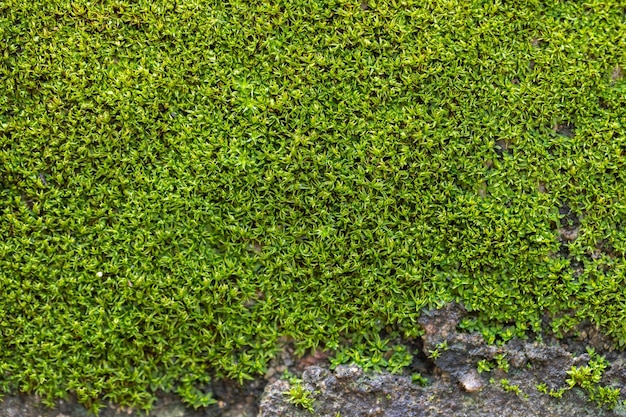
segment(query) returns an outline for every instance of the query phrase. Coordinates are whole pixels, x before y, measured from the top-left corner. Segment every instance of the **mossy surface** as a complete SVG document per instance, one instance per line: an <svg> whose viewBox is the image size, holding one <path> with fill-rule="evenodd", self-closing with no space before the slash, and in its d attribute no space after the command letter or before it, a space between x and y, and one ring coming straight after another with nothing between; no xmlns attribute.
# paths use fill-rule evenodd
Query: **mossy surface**
<svg viewBox="0 0 626 417"><path fill-rule="evenodd" d="M423 307L457 299L479 316L479 323L509 324L511 335L539 329L542 314L553 314L555 330L565 329L584 319L592 320L621 345L626 344L626 36L626 6L623 1L248 1L0 0L0 387L37 393L49 399L75 392L80 400L97 408L97 398L147 408L156 389L177 390L193 405L211 402L199 388L210 372L246 380L263 371L281 335L293 338L301 350L322 346L333 348L355 333L376 334L387 327L417 335L417 320Z"/></svg>

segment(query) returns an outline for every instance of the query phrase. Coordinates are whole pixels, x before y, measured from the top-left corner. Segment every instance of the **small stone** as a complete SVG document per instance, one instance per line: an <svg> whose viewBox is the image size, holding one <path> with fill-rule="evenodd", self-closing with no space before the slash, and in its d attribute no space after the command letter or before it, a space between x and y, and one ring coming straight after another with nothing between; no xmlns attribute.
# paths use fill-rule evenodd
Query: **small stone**
<svg viewBox="0 0 626 417"><path fill-rule="evenodd" d="M374 406L376 407L373 407L369 410L368 411L367 416L378 416L383 414L384 413L383 409L379 406Z"/></svg>
<svg viewBox="0 0 626 417"><path fill-rule="evenodd" d="M483 383L480 377L476 371L472 370L462 375L459 381L462 387L466 392L473 393L480 391L483 387Z"/></svg>
<svg viewBox="0 0 626 417"><path fill-rule="evenodd" d="M568 241L573 241L577 239L579 231L579 227L565 227L558 230L562 238Z"/></svg>
<svg viewBox="0 0 626 417"><path fill-rule="evenodd" d="M545 182L539 182L538 186L537 188L540 193L544 193L544 194L548 192L547 190L547 186Z"/></svg>
<svg viewBox="0 0 626 417"><path fill-rule="evenodd" d="M338 379L351 378L357 378L361 376L363 372L361 368L360 368L355 365L338 365L335 370L335 375Z"/></svg>
<svg viewBox="0 0 626 417"><path fill-rule="evenodd" d="M623 77L623 74L624 72L620 66L615 66L611 74L611 78L612 82L615 82Z"/></svg>
<svg viewBox="0 0 626 417"><path fill-rule="evenodd" d="M328 372L321 367L317 366L311 366L306 369L303 373L302 377L303 381L309 383L313 384L317 381L322 380L327 377Z"/></svg>
<svg viewBox="0 0 626 417"><path fill-rule="evenodd" d="M272 367L268 369L264 376L264 379L268 380L272 378L276 373L276 369Z"/></svg>

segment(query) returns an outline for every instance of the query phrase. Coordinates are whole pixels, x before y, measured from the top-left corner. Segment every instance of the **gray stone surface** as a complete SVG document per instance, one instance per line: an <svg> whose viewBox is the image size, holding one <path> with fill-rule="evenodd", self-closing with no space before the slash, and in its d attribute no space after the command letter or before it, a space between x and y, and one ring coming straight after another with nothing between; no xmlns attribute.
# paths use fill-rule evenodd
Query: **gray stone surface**
<svg viewBox="0 0 626 417"><path fill-rule="evenodd" d="M354 365L338 366L333 372L317 366L312 366L305 371L302 378L304 388L313 392L315 415L320 416L357 416L377 416L402 417L411 415L418 416L422 415L426 404L426 397L423 390L416 385L412 384L409 378L396 376L388 374L364 375L361 369ZM297 417L311 416L310 412L289 403L288 398L285 394L289 389L291 384L287 381L281 380L271 384L267 387L260 406L261 411L258 417L291 416Z"/></svg>
<svg viewBox="0 0 626 417"><path fill-rule="evenodd" d="M316 366L308 368L303 375L303 387L310 391L314 402L314 415L322 417L408 416L423 417L445 416L454 417L527 417L531 416L544 417L591 417L626 416L623 405L612 410L598 408L582 390L575 388L565 392L562 398L556 399L537 391L537 385L543 383L555 390L566 386L566 371L572 367L585 365L590 357L586 354L573 354L560 345L550 345L514 340L503 346L487 345L480 334L459 333L456 329L459 321L466 313L460 306L450 305L443 309L425 314L419 322L426 332L422 339L424 351L439 350L440 355L431 361L430 385L423 387L416 386L408 376L396 376L388 373L364 374L357 366L339 366L333 371ZM298 417L311 416L310 412L289 403L287 393L291 387L289 381L279 380L268 385L261 401L259 417ZM602 380L602 385L626 386L626 362L620 359L615 361ZM477 372L477 361L482 360L494 361L495 355L505 355L509 364L508 372L499 369L481 373ZM519 394L505 390L501 383L504 378L520 389Z"/></svg>
<svg viewBox="0 0 626 417"><path fill-rule="evenodd" d="M498 384L490 384L485 380L483 390L471 393L464 390L455 379L436 378L430 386L422 388L412 383L409 377L391 375L387 373L365 375L354 365L338 367L334 372L318 367L311 367L303 374L304 388L310 390L314 399L314 413L289 403L287 393L291 384L284 380L276 381L268 386L261 401L259 417L303 417L313 415L323 417L362 417L369 416L400 417L412 416L416 417L453 416L459 417L528 416L547 417L584 416L626 416L624 410L611 411L597 408L595 404L589 403L582 391L574 390L567 393L559 400L537 392L531 385L535 379L519 385L524 395L504 391Z"/></svg>

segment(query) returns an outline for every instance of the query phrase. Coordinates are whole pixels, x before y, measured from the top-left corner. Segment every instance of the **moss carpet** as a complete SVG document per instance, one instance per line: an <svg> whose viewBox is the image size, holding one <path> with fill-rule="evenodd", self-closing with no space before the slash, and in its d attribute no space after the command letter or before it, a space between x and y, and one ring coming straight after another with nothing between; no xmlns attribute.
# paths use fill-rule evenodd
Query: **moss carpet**
<svg viewBox="0 0 626 417"><path fill-rule="evenodd" d="M149 409L155 389L174 390L195 406L211 400L200 388L212 374L244 380L263 372L281 336L292 338L301 352L318 347L334 349L354 335L396 334L418 336L420 309L456 299L477 317L463 326L481 330L492 342L539 331L542 316L549 315L555 332L565 331L585 319L597 324L620 345L626 344L626 5L623 1L300 0L232 1L174 0L4 0L0 2L0 390L34 392L49 401L71 392L96 411L102 399Z"/></svg>

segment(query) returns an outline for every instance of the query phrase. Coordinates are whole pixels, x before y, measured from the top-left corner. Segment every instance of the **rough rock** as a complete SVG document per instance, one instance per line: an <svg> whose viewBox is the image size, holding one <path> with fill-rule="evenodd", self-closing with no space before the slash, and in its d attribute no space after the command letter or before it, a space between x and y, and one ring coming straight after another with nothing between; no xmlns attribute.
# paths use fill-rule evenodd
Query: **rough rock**
<svg viewBox="0 0 626 417"><path fill-rule="evenodd" d="M409 377L392 375L388 373L365 374L354 365L338 366L334 372L316 366L308 368L303 375L303 385L314 399L314 413L289 403L287 393L291 384L285 380L280 380L268 385L261 401L259 417L303 417L313 415L323 417L362 417L366 416L403 417L407 416L420 417L450 416L454 417L485 416L521 417L534 416L540 417L586 416L593 417L624 416L626 412L612 411L597 408L595 404L589 403L583 393L577 390L569 391L559 400L537 392L532 384L538 381L532 377L525 385L516 380L522 390L522 395L504 391L499 384L490 384L484 375L472 375L485 386L481 392L469 393L452 381L446 382L442 379L434 379L431 386L420 387L412 383Z"/></svg>
<svg viewBox="0 0 626 417"><path fill-rule="evenodd" d="M462 307L452 304L440 310L428 312L418 321L425 331L422 340L424 352L437 350L440 354L431 360L430 386L422 387L413 384L409 376L399 376L386 373L365 374L356 366L339 366L333 371L317 366L309 367L302 376L303 387L310 391L313 399L314 415L323 417L402 416L503 417L626 416L626 408L622 405L612 410L603 409L588 400L587 394L577 388L567 391L558 399L537 391L537 385L546 384L549 389L557 390L566 386L567 371L573 366L584 366L589 359L589 354L579 354L581 350L578 346L575 355L558 344L551 345L518 340L513 340L502 346L488 345L479 333L458 333L457 324L467 314ZM289 403L287 393L291 387L289 381L279 380L268 385L261 400L259 417L298 417L311 416L310 412ZM626 386L626 358L617 358L600 382L604 385ZM497 355L507 359L508 370L498 369L481 373L477 372L477 361L488 360L495 368ZM504 389L503 381L519 390L519 394Z"/></svg>
<svg viewBox="0 0 626 417"><path fill-rule="evenodd" d="M412 383L410 378L392 375L388 373L367 375L356 365L340 365L333 372L318 366L313 366L306 369L302 377L304 389L309 390L315 399L314 406L316 416L387 416L392 417L419 416L423 415L427 400L422 388ZM283 380L268 385L261 401L259 417L273 417L284 416L297 417L311 416L310 412L302 408L289 404L287 393L290 388L290 382Z"/></svg>

